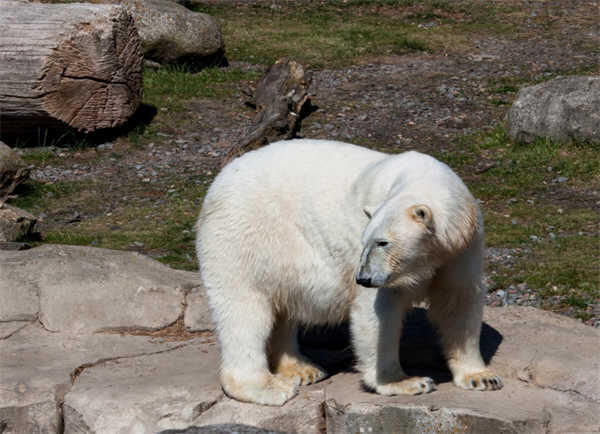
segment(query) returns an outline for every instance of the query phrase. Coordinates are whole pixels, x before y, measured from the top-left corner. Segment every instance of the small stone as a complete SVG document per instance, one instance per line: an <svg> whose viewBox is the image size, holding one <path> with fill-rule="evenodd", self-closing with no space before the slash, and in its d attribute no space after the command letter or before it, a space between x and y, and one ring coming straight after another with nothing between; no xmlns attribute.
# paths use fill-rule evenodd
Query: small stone
<svg viewBox="0 0 600 434"><path fill-rule="evenodd" d="M139 241L134 241L133 244L134 245L137 247L144 247L144 243Z"/></svg>
<svg viewBox="0 0 600 434"><path fill-rule="evenodd" d="M530 240L531 240L535 242L537 242L539 239L539 237L535 235L531 235L529 236Z"/></svg>
<svg viewBox="0 0 600 434"><path fill-rule="evenodd" d="M558 183L563 183L567 181L568 181L569 178L567 177L562 176L557 178Z"/></svg>

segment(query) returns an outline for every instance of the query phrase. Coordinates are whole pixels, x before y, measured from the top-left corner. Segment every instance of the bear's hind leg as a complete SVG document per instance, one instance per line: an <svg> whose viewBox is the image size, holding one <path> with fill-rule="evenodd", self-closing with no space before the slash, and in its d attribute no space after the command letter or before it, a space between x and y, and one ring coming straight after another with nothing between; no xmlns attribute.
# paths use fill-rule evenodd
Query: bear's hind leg
<svg viewBox="0 0 600 434"><path fill-rule="evenodd" d="M222 363L220 376L223 389L228 396L244 402L251 402L259 404L280 406L297 394L298 388L298 380L271 374L267 359L267 346L274 320L271 303L262 293L253 292L250 297L226 304L224 299L215 310L218 334L220 339ZM237 296L244 293L240 288Z"/></svg>
<svg viewBox="0 0 600 434"><path fill-rule="evenodd" d="M297 381L302 385L308 385L319 381L327 376L326 371L309 361L300 353L298 345L297 334L298 333L296 324L287 319L281 318L275 326L270 340L269 357L271 369L278 375L291 380Z"/></svg>

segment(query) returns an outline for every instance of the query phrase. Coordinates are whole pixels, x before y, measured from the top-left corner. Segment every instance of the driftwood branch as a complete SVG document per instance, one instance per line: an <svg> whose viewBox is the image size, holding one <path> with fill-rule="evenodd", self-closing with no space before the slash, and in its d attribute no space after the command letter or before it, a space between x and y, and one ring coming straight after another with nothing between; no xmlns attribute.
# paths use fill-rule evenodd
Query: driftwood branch
<svg viewBox="0 0 600 434"><path fill-rule="evenodd" d="M308 91L312 78L310 73L305 71L302 65L292 60L280 59L269 68L259 82L255 94L255 106L258 111L252 127L246 136L241 139L222 160L222 166L234 158L244 153L278 140L284 140L294 138L299 130L306 107L310 105L309 93Z"/></svg>

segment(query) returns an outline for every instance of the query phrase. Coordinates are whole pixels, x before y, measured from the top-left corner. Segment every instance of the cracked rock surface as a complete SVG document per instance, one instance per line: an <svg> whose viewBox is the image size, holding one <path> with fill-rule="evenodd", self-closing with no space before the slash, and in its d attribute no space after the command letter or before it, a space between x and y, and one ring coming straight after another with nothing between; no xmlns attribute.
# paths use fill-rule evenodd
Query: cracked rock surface
<svg viewBox="0 0 600 434"><path fill-rule="evenodd" d="M269 432L332 433L389 432L540 433L595 432L600 430L600 361L597 354L600 331L568 318L528 307L514 306L486 309L482 331L482 353L486 361L504 378L505 388L494 392L464 391L453 386L431 327L426 322L424 309L417 308L408 316L401 344L401 360L410 375L429 375L437 381L437 390L427 395L383 397L361 390L359 374L353 370L347 327L314 329L302 334L302 351L333 374L322 382L300 389L298 396L282 407L269 407L238 402L223 395L218 380L219 353L197 274L174 271L139 255L88 248L50 246L19 252L0 252L0 298L3 302L0 321L0 433L148 433ZM154 310L143 311L150 315L169 310L172 298L178 302L174 323L165 322L165 327L149 326L141 314L131 328L129 291L136 292L127 284L143 280L147 288L163 288L145 295L139 303L154 304ZM66 318L77 312L76 318L53 331L42 321L48 304L39 302L50 287L63 308L52 307ZM49 267L64 267L79 264L85 272L51 273ZM108 327L97 318L110 318ZM88 305L87 310L80 310L79 303ZM27 302L16 303L21 296Z"/></svg>
<svg viewBox="0 0 600 434"><path fill-rule="evenodd" d="M34 249L22 251L0 251L0 286L5 302L0 307L0 321L29 320L38 317L47 330L71 333L93 332L103 330L131 328L156 330L174 323L181 314L185 293L200 287L200 279L196 273L173 270L147 257L135 253L76 246L45 245Z"/></svg>

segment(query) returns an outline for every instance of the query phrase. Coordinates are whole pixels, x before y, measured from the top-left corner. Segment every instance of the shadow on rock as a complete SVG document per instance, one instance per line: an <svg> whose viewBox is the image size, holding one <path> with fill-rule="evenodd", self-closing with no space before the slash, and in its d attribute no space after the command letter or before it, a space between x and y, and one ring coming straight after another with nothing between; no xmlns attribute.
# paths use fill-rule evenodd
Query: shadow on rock
<svg viewBox="0 0 600 434"><path fill-rule="evenodd" d="M426 309L415 308L406 315L400 346L401 363L408 375L419 376L429 376L439 383L452 381L452 377L443 354L436 331L427 318ZM326 369L331 376L343 371L354 371L355 357L352 349L349 324L345 323L338 326L308 327L301 330L299 339L302 352L314 362ZM484 362L488 365L503 340L502 336L496 329L483 322L481 333L480 348Z"/></svg>

